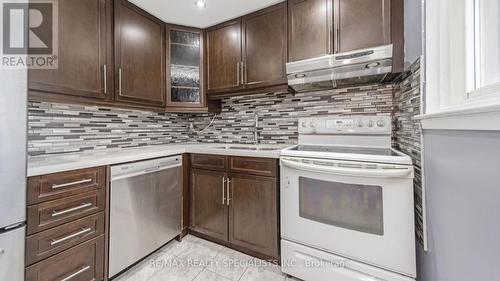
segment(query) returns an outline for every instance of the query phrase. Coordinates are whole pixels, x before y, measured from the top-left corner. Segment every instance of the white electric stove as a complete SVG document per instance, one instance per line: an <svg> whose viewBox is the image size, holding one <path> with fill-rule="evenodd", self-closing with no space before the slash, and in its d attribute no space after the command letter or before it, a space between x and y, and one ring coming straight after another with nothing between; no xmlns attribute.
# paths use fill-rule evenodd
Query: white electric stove
<svg viewBox="0 0 500 281"><path fill-rule="evenodd" d="M299 145L281 151L281 228L282 268L284 272L307 281L379 281L384 280L405 281L414 280L416 275L413 188L413 168L411 158L391 148L392 125L390 116L355 116L349 117L332 116L324 118L309 118L299 120Z"/></svg>

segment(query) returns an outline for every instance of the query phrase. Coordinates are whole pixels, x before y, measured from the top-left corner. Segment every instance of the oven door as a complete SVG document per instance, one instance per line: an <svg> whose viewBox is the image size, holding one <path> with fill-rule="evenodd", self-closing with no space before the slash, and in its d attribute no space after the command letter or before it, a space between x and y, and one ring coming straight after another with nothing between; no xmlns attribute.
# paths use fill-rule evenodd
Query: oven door
<svg viewBox="0 0 500 281"><path fill-rule="evenodd" d="M306 159L308 158L281 157L281 231L283 239L309 246L403 274L412 277L416 275L415 255L413 185L413 166L343 161Z"/></svg>

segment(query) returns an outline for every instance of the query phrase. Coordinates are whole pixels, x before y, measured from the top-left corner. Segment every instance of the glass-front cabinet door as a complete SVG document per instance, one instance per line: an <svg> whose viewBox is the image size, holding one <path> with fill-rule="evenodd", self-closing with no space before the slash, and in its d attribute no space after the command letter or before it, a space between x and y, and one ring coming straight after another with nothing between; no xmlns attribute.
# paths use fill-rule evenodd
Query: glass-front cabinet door
<svg viewBox="0 0 500 281"><path fill-rule="evenodd" d="M199 107L203 107L205 102L203 86L203 69L202 65L203 57L203 36L201 30L181 27L169 26L167 29L168 42L167 49L168 62L167 73L167 108L176 109Z"/></svg>

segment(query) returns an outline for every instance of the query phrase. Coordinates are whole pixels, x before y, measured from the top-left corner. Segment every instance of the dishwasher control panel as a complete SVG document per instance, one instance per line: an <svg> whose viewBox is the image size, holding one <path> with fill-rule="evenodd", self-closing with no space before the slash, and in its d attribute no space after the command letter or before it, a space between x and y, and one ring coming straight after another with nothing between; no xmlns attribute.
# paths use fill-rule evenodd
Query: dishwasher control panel
<svg viewBox="0 0 500 281"><path fill-rule="evenodd" d="M149 173L166 169L182 165L182 155L176 155L167 157L154 159L135 162L111 166L111 181L123 178L123 176L129 176L132 174L137 174L137 175Z"/></svg>

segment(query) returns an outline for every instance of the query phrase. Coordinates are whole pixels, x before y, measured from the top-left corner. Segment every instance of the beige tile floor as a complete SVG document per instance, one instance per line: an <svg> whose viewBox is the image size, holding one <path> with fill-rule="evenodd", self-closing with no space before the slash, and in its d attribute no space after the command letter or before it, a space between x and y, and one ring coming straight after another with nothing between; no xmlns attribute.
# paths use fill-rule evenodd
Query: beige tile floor
<svg viewBox="0 0 500 281"><path fill-rule="evenodd" d="M182 240L182 242L173 241L146 259L124 273L113 279L117 281L293 281L298 281L298 279L290 278L283 274L278 266L272 265L263 261L214 243L189 235Z"/></svg>

